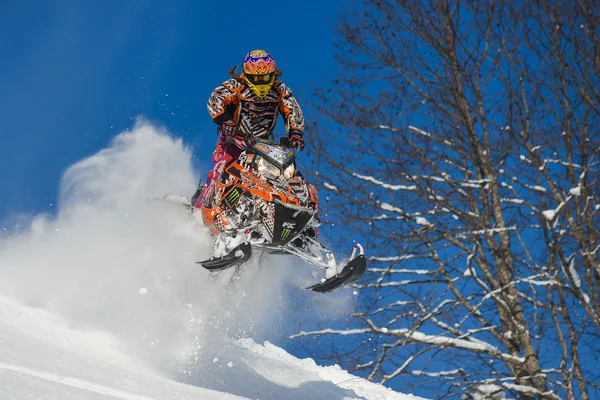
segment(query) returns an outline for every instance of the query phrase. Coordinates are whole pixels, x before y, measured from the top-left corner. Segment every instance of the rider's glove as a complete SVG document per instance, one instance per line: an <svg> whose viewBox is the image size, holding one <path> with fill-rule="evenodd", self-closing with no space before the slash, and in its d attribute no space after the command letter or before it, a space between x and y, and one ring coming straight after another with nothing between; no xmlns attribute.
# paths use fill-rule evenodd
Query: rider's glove
<svg viewBox="0 0 600 400"><path fill-rule="evenodd" d="M255 143L255 142L251 136L245 135L241 132L237 131L235 135L231 137L233 139L233 143L240 149L242 150L246 150L247 148L252 147Z"/></svg>
<svg viewBox="0 0 600 400"><path fill-rule="evenodd" d="M221 126L221 133L227 136L234 136L236 132L236 123L231 120L227 120L223 122Z"/></svg>
<svg viewBox="0 0 600 400"><path fill-rule="evenodd" d="M296 148L303 151L304 145L303 132L299 130L295 129L291 129L289 132L289 138L290 146L294 148Z"/></svg>
<svg viewBox="0 0 600 400"><path fill-rule="evenodd" d="M243 138L245 143L247 147L253 147L256 143L256 141L251 137L247 135L244 135Z"/></svg>

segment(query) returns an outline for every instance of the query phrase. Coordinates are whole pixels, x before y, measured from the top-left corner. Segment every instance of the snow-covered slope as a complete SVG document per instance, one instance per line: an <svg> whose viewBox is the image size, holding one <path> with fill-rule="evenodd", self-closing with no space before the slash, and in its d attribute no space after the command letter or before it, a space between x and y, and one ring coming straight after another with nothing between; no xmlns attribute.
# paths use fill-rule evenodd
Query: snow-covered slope
<svg viewBox="0 0 600 400"><path fill-rule="evenodd" d="M109 148L72 166L63 176L59 214L53 217L37 216L27 228L0 238L0 399L226 399L407 399L411 398L353 376L336 367L319 367L311 360L300 360L262 339L277 336L278 327L290 308L286 290L311 282L310 268L293 268L294 261L279 259L276 264L248 266L240 279L231 282L231 274L221 273L213 277L194 263L210 256L208 235L182 207L146 200L169 193L190 194L195 187L190 152L178 141L148 124L140 123L131 131L119 135ZM344 302L332 296L338 309Z"/></svg>
<svg viewBox="0 0 600 400"><path fill-rule="evenodd" d="M120 343L108 334L82 326L74 325L44 310L18 304L5 298L0 299L0 399L117 399L138 400L161 399L237 399L241 398L262 399L411 399L381 386L359 379L335 367L317 367L312 360L298 360L281 349L268 343L259 346L250 339L239 340L230 344L221 357L212 359L211 364L188 374L184 371L174 377L131 356L119 347Z"/></svg>

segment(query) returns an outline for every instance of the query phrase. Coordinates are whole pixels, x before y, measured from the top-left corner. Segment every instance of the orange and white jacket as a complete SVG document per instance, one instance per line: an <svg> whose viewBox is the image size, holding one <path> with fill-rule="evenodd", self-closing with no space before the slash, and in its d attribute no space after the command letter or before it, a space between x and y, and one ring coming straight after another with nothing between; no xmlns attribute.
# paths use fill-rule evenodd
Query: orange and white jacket
<svg viewBox="0 0 600 400"><path fill-rule="evenodd" d="M236 125L236 129L245 136L267 138L273 131L277 123L278 115L282 115L288 132L293 129L303 132L304 126L304 119L302 111L297 101L292 95L292 91L282 82L276 80L267 95L261 99L246 85L238 79L233 78L226 81L215 89L209 99L207 106L210 115L214 122L220 125L227 120L232 120Z"/></svg>

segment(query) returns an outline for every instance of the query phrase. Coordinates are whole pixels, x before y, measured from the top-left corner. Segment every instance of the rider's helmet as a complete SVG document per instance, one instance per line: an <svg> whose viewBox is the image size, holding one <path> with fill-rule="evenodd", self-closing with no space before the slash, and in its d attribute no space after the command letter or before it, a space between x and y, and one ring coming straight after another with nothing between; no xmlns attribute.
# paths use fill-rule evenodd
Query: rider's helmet
<svg viewBox="0 0 600 400"><path fill-rule="evenodd" d="M264 98L272 87L276 76L276 67L275 62L269 53L263 50L253 50L246 54L242 65L244 74L244 78L251 90L260 98Z"/></svg>

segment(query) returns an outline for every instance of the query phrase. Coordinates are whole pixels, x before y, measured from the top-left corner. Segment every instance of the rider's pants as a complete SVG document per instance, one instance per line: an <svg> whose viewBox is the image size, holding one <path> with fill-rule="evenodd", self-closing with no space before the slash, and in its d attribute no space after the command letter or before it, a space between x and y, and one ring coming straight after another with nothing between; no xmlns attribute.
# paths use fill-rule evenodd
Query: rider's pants
<svg viewBox="0 0 600 400"><path fill-rule="evenodd" d="M237 146L219 141L215 150L213 153L212 160L214 164L213 169L209 173L203 186L200 180L199 186L191 201L191 204L196 207L201 207L201 206L209 192L214 189L212 187L213 183L218 181L225 167L233 160L237 159L241 153L241 150Z"/></svg>

